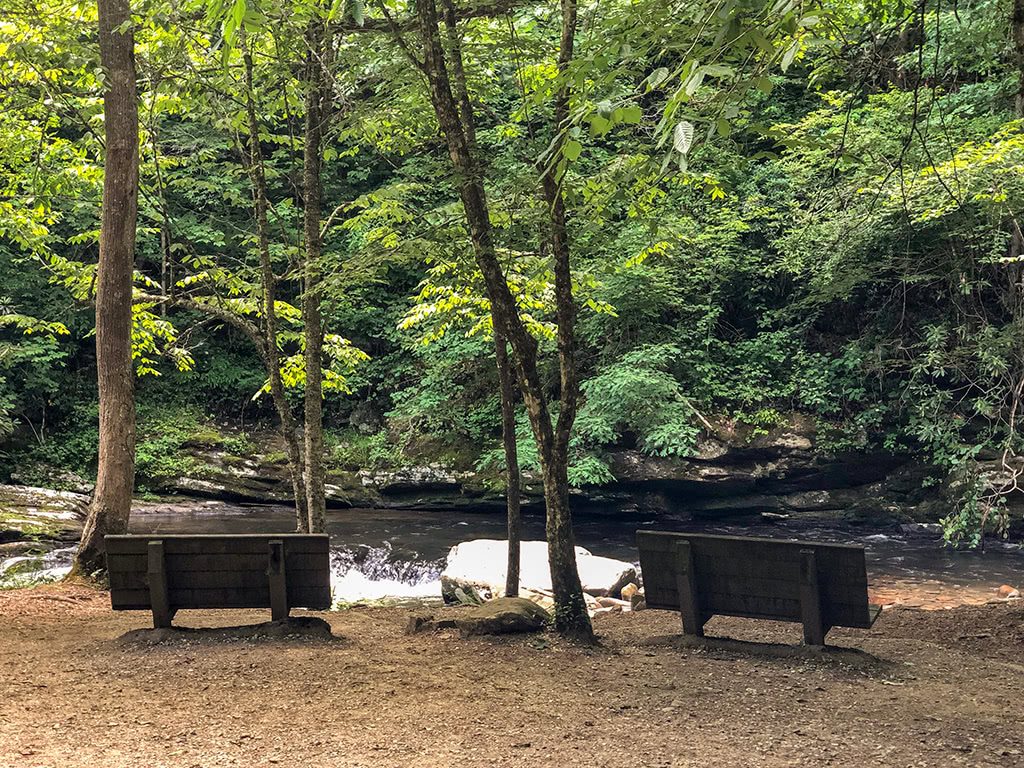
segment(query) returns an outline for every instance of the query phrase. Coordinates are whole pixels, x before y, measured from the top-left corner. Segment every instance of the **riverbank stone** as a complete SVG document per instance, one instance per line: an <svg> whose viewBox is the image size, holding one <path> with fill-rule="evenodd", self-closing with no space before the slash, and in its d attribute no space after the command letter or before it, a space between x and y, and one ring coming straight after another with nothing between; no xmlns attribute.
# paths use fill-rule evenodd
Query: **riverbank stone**
<svg viewBox="0 0 1024 768"><path fill-rule="evenodd" d="M456 620L456 625L462 636L522 633L542 630L550 620L550 614L538 605L525 598L515 597L503 597L492 600L468 610Z"/></svg>
<svg viewBox="0 0 1024 768"><path fill-rule="evenodd" d="M475 539L458 544L450 550L445 568L441 575L441 591L446 603L485 601L504 596L507 560L507 542L503 540ZM637 579L636 569L631 563L594 555L582 547L576 547L577 566L584 592L593 597L619 597L623 587ZM520 552L520 590L543 594L552 592L546 541L523 541Z"/></svg>

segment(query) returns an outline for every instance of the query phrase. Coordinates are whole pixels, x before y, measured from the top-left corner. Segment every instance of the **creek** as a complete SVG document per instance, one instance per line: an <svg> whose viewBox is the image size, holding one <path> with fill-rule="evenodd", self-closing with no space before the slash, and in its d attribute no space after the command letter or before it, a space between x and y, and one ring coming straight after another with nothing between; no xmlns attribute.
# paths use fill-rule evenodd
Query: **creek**
<svg viewBox="0 0 1024 768"><path fill-rule="evenodd" d="M866 548L870 584L876 600L933 608L964 604L978 604L994 598L1000 585L1024 586L1024 552L1018 544L989 540L986 551L955 551L943 545L939 532L930 526L875 528L803 520L723 521L694 521L681 516L634 513L577 513L575 524L577 544L598 555L636 562L635 531L642 528L736 534L858 544ZM448 511L345 509L328 512L335 600L345 601L440 597L439 579L449 548L462 541L479 538L505 539L505 522L503 514ZM294 516L290 507L209 501L141 502L132 514L131 533L265 533L291 530ZM38 573L54 579L66 571L73 550L63 549L50 553L38 565ZM524 515L523 539L544 539L542 515ZM0 576L13 565L14 558L0 563Z"/></svg>

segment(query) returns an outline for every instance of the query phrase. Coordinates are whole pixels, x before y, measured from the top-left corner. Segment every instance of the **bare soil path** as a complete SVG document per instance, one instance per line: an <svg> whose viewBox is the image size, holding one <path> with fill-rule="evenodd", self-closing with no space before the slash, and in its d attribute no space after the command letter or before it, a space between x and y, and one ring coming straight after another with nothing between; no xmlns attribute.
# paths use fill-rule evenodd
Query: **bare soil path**
<svg viewBox="0 0 1024 768"><path fill-rule="evenodd" d="M56 586L0 593L0 766L10 768L58 767L358 766L588 766L709 766L747 768L763 766L1024 766L1024 606L994 605L930 612L900 609L885 612L872 631L832 631L830 642L865 652L840 656L777 658L761 652L687 649L676 640L677 615L651 611L597 618L600 648L577 648L551 636L460 639L454 631L404 635L408 609L364 608L320 615L331 623L337 641L177 637L155 645L120 639L125 632L148 626L147 613L110 613L106 594L80 587ZM708 632L754 641L797 643L799 626L716 618ZM263 611L201 612L180 613L178 623L195 628L265 621Z"/></svg>

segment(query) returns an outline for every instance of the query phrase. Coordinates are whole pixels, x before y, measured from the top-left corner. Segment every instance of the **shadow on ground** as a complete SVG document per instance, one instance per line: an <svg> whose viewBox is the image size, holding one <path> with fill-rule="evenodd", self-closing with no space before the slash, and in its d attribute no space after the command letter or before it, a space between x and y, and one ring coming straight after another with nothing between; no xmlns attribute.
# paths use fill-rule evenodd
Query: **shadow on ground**
<svg viewBox="0 0 1024 768"><path fill-rule="evenodd" d="M834 646L814 646L752 641L713 636L693 637L682 635L658 635L646 639L638 644L642 647L672 648L678 650L694 650L724 656L728 655L775 659L796 659L832 663L866 672L888 673L895 669L893 662L880 658L860 649Z"/></svg>
<svg viewBox="0 0 1024 768"><path fill-rule="evenodd" d="M245 641L249 642L292 643L345 643L345 639L332 633L330 624L321 618L304 616L249 625L221 627L204 627L200 628L178 627L130 630L113 641L122 647L137 648L178 644L219 644Z"/></svg>

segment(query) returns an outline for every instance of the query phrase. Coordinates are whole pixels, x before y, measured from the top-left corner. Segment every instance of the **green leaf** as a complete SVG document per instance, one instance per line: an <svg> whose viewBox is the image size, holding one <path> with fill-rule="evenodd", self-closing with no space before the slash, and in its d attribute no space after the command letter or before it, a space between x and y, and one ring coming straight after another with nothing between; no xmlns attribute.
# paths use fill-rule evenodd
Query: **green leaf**
<svg viewBox="0 0 1024 768"><path fill-rule="evenodd" d="M365 12L363 0L351 0L349 5L352 19L361 27L364 25L364 18Z"/></svg>
<svg viewBox="0 0 1024 768"><path fill-rule="evenodd" d="M800 48L800 40L795 40L784 53L780 65L783 72L787 72Z"/></svg>
<svg viewBox="0 0 1024 768"><path fill-rule="evenodd" d="M692 96L699 88L702 84L707 70L703 67L697 67L687 79L684 87L684 91L687 96Z"/></svg>
<svg viewBox="0 0 1024 768"><path fill-rule="evenodd" d="M579 141L573 140L569 140L563 145L562 152L563 156L570 162L575 161L581 154L583 146Z"/></svg>
<svg viewBox="0 0 1024 768"><path fill-rule="evenodd" d="M637 106L630 106L622 109L621 114L622 123L631 124L638 124L642 121L643 115L643 111L641 107Z"/></svg>
<svg viewBox="0 0 1024 768"><path fill-rule="evenodd" d="M593 137L599 137L608 133L612 126L612 122L609 120L599 115L593 115L590 119L590 132Z"/></svg>
<svg viewBox="0 0 1024 768"><path fill-rule="evenodd" d="M668 68L664 67L659 67L652 72L646 79L646 90L649 91L654 90L667 80L670 74Z"/></svg>

